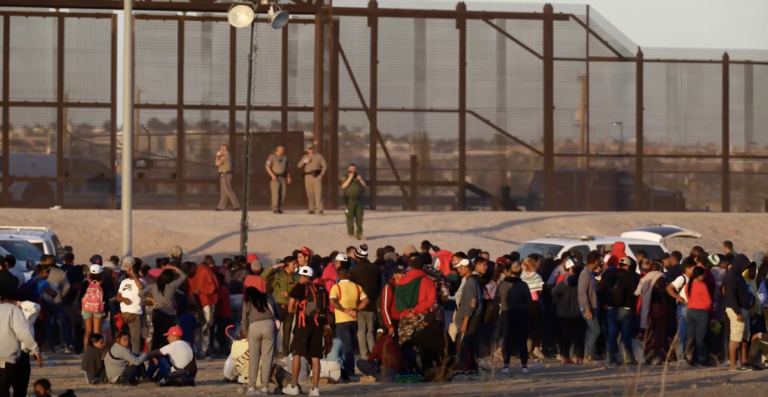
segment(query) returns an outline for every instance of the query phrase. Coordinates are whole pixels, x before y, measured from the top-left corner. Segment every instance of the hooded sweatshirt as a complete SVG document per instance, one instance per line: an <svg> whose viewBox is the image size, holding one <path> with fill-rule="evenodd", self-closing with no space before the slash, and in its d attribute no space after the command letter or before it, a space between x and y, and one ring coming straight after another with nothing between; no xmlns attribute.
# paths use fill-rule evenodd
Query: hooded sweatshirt
<svg viewBox="0 0 768 397"><path fill-rule="evenodd" d="M749 259L743 254L739 254L735 259L731 269L727 272L723 282L726 308L732 309L735 313L740 314L742 309L749 310L749 299L747 284L742 274L750 265Z"/></svg>
<svg viewBox="0 0 768 397"><path fill-rule="evenodd" d="M626 247L624 242L616 242L613 246L613 250L607 262L606 267L618 267L621 259L627 256L625 252Z"/></svg>
<svg viewBox="0 0 768 397"><path fill-rule="evenodd" d="M649 315L652 302L652 298L654 287L659 279L664 278L664 273L657 271L651 271L642 278L634 291L634 295L640 297L641 301L640 318L641 321L640 328L646 329L648 325L648 315Z"/></svg>
<svg viewBox="0 0 768 397"><path fill-rule="evenodd" d="M557 316L560 318L579 318L580 314L578 296L578 284L579 276L569 275L555 286L552 291L553 298L557 304Z"/></svg>
<svg viewBox="0 0 768 397"><path fill-rule="evenodd" d="M432 255L435 270L442 272L445 277L450 273L450 264L453 258L453 253L449 251L445 250L441 250L436 253Z"/></svg>
<svg viewBox="0 0 768 397"><path fill-rule="evenodd" d="M434 282L430 279L425 271L417 269L412 269L401 278L395 291L395 303L402 316L406 316L412 314L428 314L437 298L437 291Z"/></svg>
<svg viewBox="0 0 768 397"><path fill-rule="evenodd" d="M526 310L527 312L529 306L532 301L531 292L527 283L520 278L512 276L504 278L504 283L511 285L506 293L504 298L501 302L503 308L502 311L517 310Z"/></svg>
<svg viewBox="0 0 768 397"><path fill-rule="evenodd" d="M397 309L395 301L395 294L397 283L393 277L384 287L382 290L381 301L381 314L384 321L384 325L388 328L394 328L393 321L399 321L400 317L400 313Z"/></svg>
<svg viewBox="0 0 768 397"><path fill-rule="evenodd" d="M618 268L603 277L598 288L598 295L603 305L615 308L627 308L634 309L633 300L634 302L634 294L636 286L634 279L626 269L622 268Z"/></svg>
<svg viewBox="0 0 768 397"><path fill-rule="evenodd" d="M209 267L205 265L198 265L195 272L195 277L189 278L190 288L190 294L192 294L194 290L199 290L198 298L202 307L210 306L216 304L218 300L218 289L219 285L217 279Z"/></svg>

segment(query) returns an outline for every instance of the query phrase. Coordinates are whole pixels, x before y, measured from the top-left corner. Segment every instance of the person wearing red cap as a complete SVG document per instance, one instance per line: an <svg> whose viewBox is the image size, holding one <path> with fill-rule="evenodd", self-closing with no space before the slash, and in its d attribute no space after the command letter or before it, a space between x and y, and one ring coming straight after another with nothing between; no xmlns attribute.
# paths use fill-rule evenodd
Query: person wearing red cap
<svg viewBox="0 0 768 397"><path fill-rule="evenodd" d="M147 355L147 359L151 361L147 371L148 377L154 381L160 381L173 371L184 370L188 371L192 378L196 377L197 370L192 347L187 343L182 340L183 332L180 326L172 326L164 336L168 338L169 344L157 350L150 351ZM152 359L156 359L156 363Z"/></svg>

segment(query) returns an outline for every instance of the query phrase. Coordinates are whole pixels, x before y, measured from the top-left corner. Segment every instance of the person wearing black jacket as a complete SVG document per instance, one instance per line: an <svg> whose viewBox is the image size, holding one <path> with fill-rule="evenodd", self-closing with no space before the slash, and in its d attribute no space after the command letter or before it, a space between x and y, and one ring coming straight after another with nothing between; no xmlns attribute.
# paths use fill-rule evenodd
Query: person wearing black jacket
<svg viewBox="0 0 768 397"><path fill-rule="evenodd" d="M608 335L607 340L610 364L617 364L617 357L619 350L617 340L620 332L625 354L624 363L634 364L635 362L632 352L632 335L634 312L634 292L636 288L635 280L628 270L632 261L630 257L621 258L618 268L604 276L598 287L598 296L600 301L607 310Z"/></svg>
<svg viewBox="0 0 768 397"><path fill-rule="evenodd" d="M376 316L376 310L381 295L382 275L380 269L375 265L368 261L368 246L364 244L355 249L355 266L351 267L349 280L360 286L367 296L369 300L369 304L361 311L357 312L358 330L357 336L361 356L366 357L373 348L375 344L374 332L375 334L374 320Z"/></svg>
<svg viewBox="0 0 768 397"><path fill-rule="evenodd" d="M509 365L512 347L514 346L518 349L523 374L530 373L527 366L528 356L528 351L527 342L529 329L528 308L532 301L532 297L529 287L520 277L522 269L519 264L515 263L511 265L508 275L503 281L510 284L509 289L505 296L506 310L503 317L504 351L503 355L504 367L501 373L504 374L510 373Z"/></svg>
<svg viewBox="0 0 768 397"><path fill-rule="evenodd" d="M729 357L730 361L730 370L736 370L736 356L740 343L749 341L750 335L749 320L749 316L748 312L750 300L747 284L742 274L749 266L751 262L747 256L743 254L739 254L735 259L730 269L726 274L723 281L726 311L730 324ZM744 344L742 350L746 350L746 344ZM743 367L747 367L746 362Z"/></svg>

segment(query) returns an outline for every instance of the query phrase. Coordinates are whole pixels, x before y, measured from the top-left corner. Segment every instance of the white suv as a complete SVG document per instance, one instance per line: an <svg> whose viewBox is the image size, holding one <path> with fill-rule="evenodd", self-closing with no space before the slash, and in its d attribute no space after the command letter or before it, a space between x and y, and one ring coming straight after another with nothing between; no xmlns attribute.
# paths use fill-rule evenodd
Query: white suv
<svg viewBox="0 0 768 397"><path fill-rule="evenodd" d="M617 237L598 237L590 235L570 234L553 234L541 239L532 240L524 243L515 250L523 258L535 253L548 257L559 258L564 252L576 250L580 252L585 260L590 251L596 250L602 252L603 247L607 245L612 246L616 241L625 243L625 254L636 260L635 254L640 250L645 251L650 258L659 258L664 253L670 252L662 242L668 238L701 238L702 234L672 225L651 225L628 231Z"/></svg>
<svg viewBox="0 0 768 397"><path fill-rule="evenodd" d="M62 246L59 239L51 229L43 227L11 226L0 226L0 239L10 236L26 240L43 253L55 256L60 263L60 257L63 253L72 251L72 247L66 246Z"/></svg>

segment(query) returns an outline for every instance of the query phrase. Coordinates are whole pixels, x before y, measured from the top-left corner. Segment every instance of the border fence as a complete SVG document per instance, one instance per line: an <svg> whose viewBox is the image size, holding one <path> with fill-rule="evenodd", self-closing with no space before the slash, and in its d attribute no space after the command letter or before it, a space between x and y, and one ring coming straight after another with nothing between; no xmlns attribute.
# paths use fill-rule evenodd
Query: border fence
<svg viewBox="0 0 768 397"><path fill-rule="evenodd" d="M329 162L324 191L329 208L338 208L342 200L338 179L353 162L370 183L366 204L372 209L437 210L686 211L766 212L768 205L768 52L640 48L590 6L376 0L296 0L282 6L294 16L284 30L274 30L257 18L252 127L251 209L269 206L268 177L261 162L277 144L285 145L290 163L296 164L306 144L313 143ZM167 1L137 0L134 7L135 115L119 115L121 34L118 13L122 0L0 0L0 111L2 115L2 207L116 208L120 201L122 131L117 119L134 116L134 207L139 208L213 208L218 200L218 175L212 160L220 144L232 148L236 174L242 175L249 29L235 29L226 22L227 5L208 0ZM301 208L306 201L299 171L294 167L286 207ZM242 192L241 177L233 178L236 192Z"/></svg>

